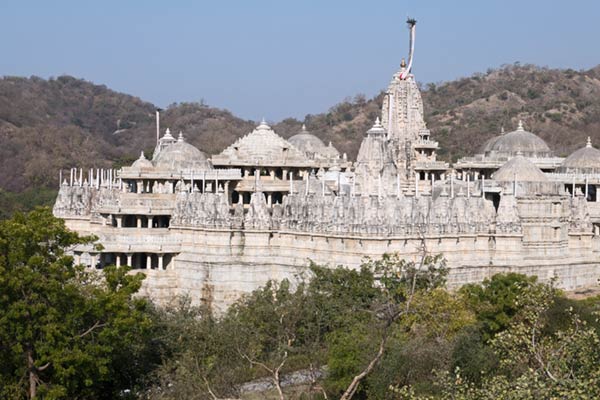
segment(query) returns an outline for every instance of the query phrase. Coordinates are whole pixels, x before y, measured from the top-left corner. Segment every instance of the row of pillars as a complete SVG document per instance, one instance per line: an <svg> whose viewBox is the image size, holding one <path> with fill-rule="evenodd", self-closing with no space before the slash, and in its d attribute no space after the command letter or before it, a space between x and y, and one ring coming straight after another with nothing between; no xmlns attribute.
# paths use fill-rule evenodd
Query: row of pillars
<svg viewBox="0 0 600 400"><path fill-rule="evenodd" d="M142 268L142 261L144 261L143 257L145 257L145 262L144 269L153 269L154 264L158 270L166 270L167 265L171 260L172 254L154 253L87 253L88 259L90 262L90 266L95 268L97 266L99 260L101 265L103 264L102 255L107 256L113 256L110 258L114 258L114 264L118 267L125 265L131 267ZM84 257L82 253L74 253L74 260L76 264L81 264L83 260L81 259ZM140 256L136 260L136 265L134 265L134 257L136 254ZM152 262L157 259L156 263ZM102 257L98 260L98 256Z"/></svg>
<svg viewBox="0 0 600 400"><path fill-rule="evenodd" d="M155 216L133 215L128 216L122 215L118 215L113 218L115 218L117 228L124 228L123 223L125 217L135 218L135 226L127 226L130 227L134 227L141 228L145 227L150 229L153 228L169 228L170 216Z"/></svg>
<svg viewBox="0 0 600 400"><path fill-rule="evenodd" d="M121 178L116 175L118 175L118 171L114 169L90 169L87 172L87 177L84 176L84 172L82 168L71 168L68 177L63 177L63 169L59 170L59 186L89 186L98 188L102 187L115 188L122 188L123 187Z"/></svg>

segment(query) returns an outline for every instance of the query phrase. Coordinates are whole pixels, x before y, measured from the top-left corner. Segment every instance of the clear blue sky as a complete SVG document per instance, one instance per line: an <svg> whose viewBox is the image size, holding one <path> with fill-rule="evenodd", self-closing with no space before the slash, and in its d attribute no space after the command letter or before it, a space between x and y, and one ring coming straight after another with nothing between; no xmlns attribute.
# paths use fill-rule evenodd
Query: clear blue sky
<svg viewBox="0 0 600 400"><path fill-rule="evenodd" d="M408 43L405 22L407 15L418 19L415 58L413 71L420 82L446 81L516 61L552 67L587 69L600 63L600 1L477 0L454 1L278 0L143 1L124 0L69 1L0 0L0 75L36 76L47 77L69 74L137 96L163 107L173 102L205 100L208 104L227 109L244 118L257 120L264 116L272 122L290 116L302 119L306 114L323 112L346 97L362 93L370 97L386 87L401 58L406 56Z"/></svg>

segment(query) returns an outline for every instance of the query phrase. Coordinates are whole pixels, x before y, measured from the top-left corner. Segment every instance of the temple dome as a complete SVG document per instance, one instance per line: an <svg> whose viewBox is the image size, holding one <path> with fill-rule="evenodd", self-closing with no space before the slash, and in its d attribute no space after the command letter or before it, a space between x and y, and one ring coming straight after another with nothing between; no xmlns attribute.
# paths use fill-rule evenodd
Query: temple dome
<svg viewBox="0 0 600 400"><path fill-rule="evenodd" d="M311 157L315 155L327 158L339 158L339 151L330 143L327 147L322 140L315 135L308 132L303 124L301 132L289 138L288 142Z"/></svg>
<svg viewBox="0 0 600 400"><path fill-rule="evenodd" d="M524 130L520 120L517 130L502 134L489 140L483 147L482 152L487 156L492 154L515 155L519 152L528 157L548 157L552 155L552 152L544 140L532 133Z"/></svg>
<svg viewBox="0 0 600 400"><path fill-rule="evenodd" d="M147 159L146 158L143 151L142 151L140 156L131 166L131 168L139 169L143 169L152 168L154 167L151 161Z"/></svg>
<svg viewBox="0 0 600 400"><path fill-rule="evenodd" d="M340 154L338 150L333 146L331 142L329 142L329 145L325 147L322 153L325 156L330 159L335 159L340 157Z"/></svg>
<svg viewBox="0 0 600 400"><path fill-rule="evenodd" d="M154 163L157 168L161 168L169 170L174 170L178 171L186 169L196 169L200 170L205 169L212 169L212 166L203 152L182 140L163 148L157 156Z"/></svg>
<svg viewBox="0 0 600 400"><path fill-rule="evenodd" d="M213 157L213 163L220 165L274 165L278 166L291 165L306 165L310 163L309 159L306 153L298 148L293 144L276 134L270 126L263 120L252 132L239 139L225 149L219 154Z"/></svg>
<svg viewBox="0 0 600 400"><path fill-rule="evenodd" d="M549 180L540 169L530 161L521 155L519 154L507 162L492 175L493 180L498 181L511 181L515 180L522 182L544 182Z"/></svg>
<svg viewBox="0 0 600 400"><path fill-rule="evenodd" d="M560 170L564 172L589 172L600 171L600 150L592 147L590 138L588 136L588 140L586 146L575 151L564 160L561 166Z"/></svg>

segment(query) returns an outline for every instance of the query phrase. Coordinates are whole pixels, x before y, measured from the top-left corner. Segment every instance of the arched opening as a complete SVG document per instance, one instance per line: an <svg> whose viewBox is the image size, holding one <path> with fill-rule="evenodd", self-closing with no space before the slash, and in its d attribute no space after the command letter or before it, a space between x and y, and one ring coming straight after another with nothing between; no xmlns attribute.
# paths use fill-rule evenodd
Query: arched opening
<svg viewBox="0 0 600 400"><path fill-rule="evenodd" d="M248 192L244 192L243 195L243 204L250 204L251 198L251 194Z"/></svg>
<svg viewBox="0 0 600 400"><path fill-rule="evenodd" d="M275 170L275 177L281 180L283 179L283 172L282 168L278 168L276 169Z"/></svg>
<svg viewBox="0 0 600 400"><path fill-rule="evenodd" d="M283 200L283 194L280 192L273 192L272 195L272 204L282 204Z"/></svg>

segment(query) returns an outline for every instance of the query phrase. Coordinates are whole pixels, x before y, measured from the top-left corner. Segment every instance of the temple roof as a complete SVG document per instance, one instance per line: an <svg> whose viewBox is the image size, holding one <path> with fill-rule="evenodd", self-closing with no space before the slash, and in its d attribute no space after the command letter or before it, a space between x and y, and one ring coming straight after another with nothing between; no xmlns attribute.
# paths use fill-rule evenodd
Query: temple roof
<svg viewBox="0 0 600 400"><path fill-rule="evenodd" d="M155 167L162 169L180 171L187 169L203 170L212 169L212 166L204 153L192 145L184 141L181 133L177 143L170 144L158 153L154 162Z"/></svg>
<svg viewBox="0 0 600 400"><path fill-rule="evenodd" d="M222 151L220 154L213 157L214 162L218 164L245 165L305 165L309 163L307 156L302 151L292 144L275 133L270 126L269 127L264 120L252 132L239 139L234 143Z"/></svg>
<svg viewBox="0 0 600 400"><path fill-rule="evenodd" d="M592 146L589 136L585 147L579 149L574 152L564 160L561 166L561 169L574 170L580 170L582 173L586 170L600 170L600 151Z"/></svg>
<svg viewBox="0 0 600 400"><path fill-rule="evenodd" d="M315 135L308 132L303 124L301 132L289 138L288 141L290 143L300 150L304 152L308 157L312 157L337 158L339 157L339 152L330 142L328 146L325 145L322 140Z"/></svg>
<svg viewBox="0 0 600 400"><path fill-rule="evenodd" d="M140 156L131 166L131 168L140 169L153 168L154 166L150 160L146 159L146 158L143 151L142 150Z"/></svg>
<svg viewBox="0 0 600 400"><path fill-rule="evenodd" d="M482 151L486 156L495 154L504 155L515 155L519 152L526 156L532 156L547 157L553 154L544 140L532 133L524 130L520 120L517 130L499 135L489 140L484 146Z"/></svg>
<svg viewBox="0 0 600 400"><path fill-rule="evenodd" d="M531 182L543 182L548 181L548 179L541 170L530 161L519 154L507 162L491 176L496 181L514 181L512 180Z"/></svg>

